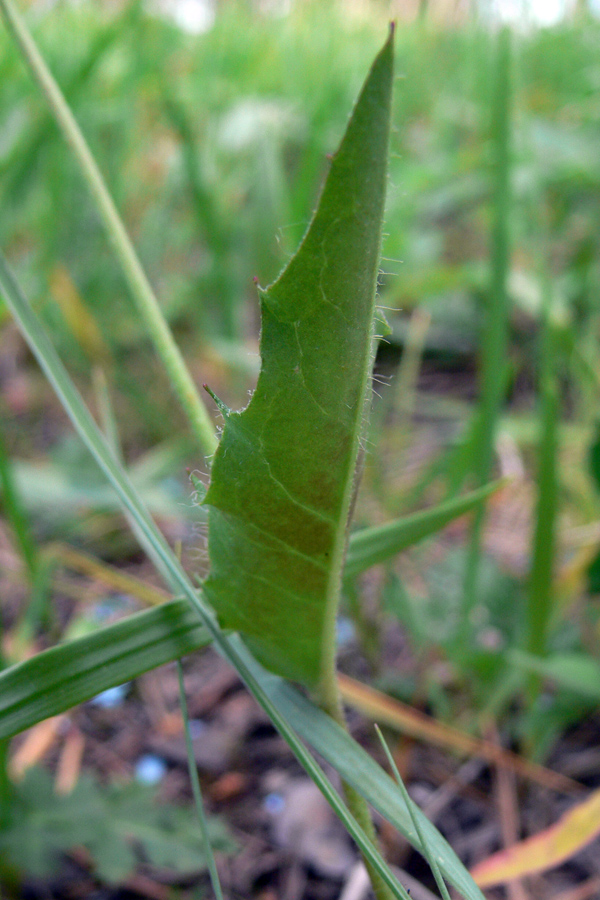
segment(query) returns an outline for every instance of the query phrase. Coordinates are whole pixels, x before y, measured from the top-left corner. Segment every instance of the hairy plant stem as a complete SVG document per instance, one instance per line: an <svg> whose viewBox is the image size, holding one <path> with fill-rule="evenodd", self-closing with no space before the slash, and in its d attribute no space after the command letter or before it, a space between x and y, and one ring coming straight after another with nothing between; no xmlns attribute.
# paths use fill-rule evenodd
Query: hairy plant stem
<svg viewBox="0 0 600 900"><path fill-rule="evenodd" d="M320 691L319 704L324 712L328 713L334 721L349 733L336 674L335 667L329 667L328 674L322 678ZM349 810L375 848L380 849L372 819L367 802L353 787L346 782L342 781L343 793ZM361 856L369 877L376 900L392 900L394 895L365 855L361 851Z"/></svg>
<svg viewBox="0 0 600 900"><path fill-rule="evenodd" d="M64 96L42 57L32 37L11 0L0 0L0 8L8 28L31 72L42 91L65 139L72 149L97 206L108 236L119 259L127 283L138 309L166 369L172 385L202 451L207 456L212 456L217 446L214 426L197 390L190 373L177 346L154 293L97 164Z"/></svg>

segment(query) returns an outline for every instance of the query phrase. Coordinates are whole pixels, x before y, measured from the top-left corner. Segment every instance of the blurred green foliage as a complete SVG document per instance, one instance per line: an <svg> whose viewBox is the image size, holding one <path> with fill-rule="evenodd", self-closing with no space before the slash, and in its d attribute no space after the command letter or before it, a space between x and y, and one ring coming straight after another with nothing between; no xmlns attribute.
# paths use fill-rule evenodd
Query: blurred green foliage
<svg viewBox="0 0 600 900"><path fill-rule="evenodd" d="M264 285L274 278L304 232L331 150L383 28L382 14L359 20L342 14L338 5L297 4L286 17L250 14L245 4L223 3L213 28L203 35L186 34L167 20L148 14L135 1L116 13L94 4L60 4L36 19L40 44L91 144L171 321L185 334L194 325L194 341L244 338L254 322L253 275ZM398 29L398 84L384 256L403 261L386 264L394 277L382 276L382 302L407 310L416 304L431 304L435 327L440 295L475 323L478 305L485 304L490 202L490 60L493 36L479 29L443 30L412 25ZM536 267L540 244L551 263L558 311L575 329L591 316L598 282L599 169L597 24L589 23L520 35L516 48L513 182L511 296L527 323L538 318L540 302ZM0 238L29 288L79 364L84 364L68 321L66 289L57 272L62 265L98 323L103 340L118 357L144 341L83 182L16 53L1 32ZM88 340L84 351L101 355L98 342Z"/></svg>
<svg viewBox="0 0 600 900"><path fill-rule="evenodd" d="M92 147L192 370L225 381L225 393L242 402L256 375L257 300L253 277L266 285L279 273L306 229L324 173L366 68L385 32L385 12L374 3L362 17L346 14L343 4L296 3L287 15L259 14L243 2L220 3L214 26L203 35L188 34L135 1L120 5L58 3L32 21L38 41ZM442 495L453 495L476 468L478 434L463 427L476 417L474 374L485 369L482 335L494 298L490 266L494 204L494 33L473 22L455 30L422 22L397 28L398 69L380 302L389 309L393 362L411 342L411 313L416 309L429 315L411 377L417 377L421 354L449 376L449 390L415 393L413 406L441 424L445 450L408 485L403 482L407 445L403 430L412 417L389 391L375 416L380 457L368 460L361 518L377 520L416 509L433 481L443 475ZM600 65L597 52L600 24L592 19L513 35L509 170L510 204L505 212L509 339L500 431L513 442L526 473L551 506L551 517L538 496L538 523L584 525L599 519L600 505L584 463L593 434L599 400L600 178ZM185 429L173 407L171 389L159 371L79 171L7 36L0 30L0 242L74 372L84 381L91 364L109 372L118 421L136 432L136 454ZM498 712L536 668L516 667L504 650L527 643L525 606L542 612L544 645L562 654L598 649L598 601L581 603L581 572L594 554L569 560L561 545L547 560L548 535L538 527L536 572L530 569L527 544L518 580L485 561L466 653L458 617L465 561L459 552L430 567L421 599L392 579L382 595L389 609L399 615L426 663L431 643L452 663L475 704ZM530 714L552 736L576 706L557 702L549 714L532 700ZM15 475L27 508L31 468L15 463ZM441 717L451 706L438 683L427 694ZM85 479L88 495L95 485L80 457L66 482ZM457 398L452 381L467 372L469 387ZM161 458L181 459L170 441ZM569 628L556 628L569 613L574 620Z"/></svg>
<svg viewBox="0 0 600 900"><path fill-rule="evenodd" d="M82 775L69 794L57 794L51 775L42 768L31 768L21 783L14 785L8 827L0 833L0 877L19 879L25 873L31 878L50 878L60 873L64 855L75 848L84 848L89 854L92 871L100 882L112 885L122 884L133 874L141 861L154 870L175 872L181 875L195 874L207 868L192 809L156 800L156 789L137 783L102 785L89 775ZM216 817L210 817L211 837L218 851L231 854L237 848L223 822Z"/></svg>

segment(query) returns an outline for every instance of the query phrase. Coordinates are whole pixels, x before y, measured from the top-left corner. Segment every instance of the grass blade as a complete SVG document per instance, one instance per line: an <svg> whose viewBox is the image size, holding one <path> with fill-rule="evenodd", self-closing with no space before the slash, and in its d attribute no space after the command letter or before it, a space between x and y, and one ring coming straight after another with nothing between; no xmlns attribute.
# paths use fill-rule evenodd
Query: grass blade
<svg viewBox="0 0 600 900"><path fill-rule="evenodd" d="M185 600L174 600L151 610L135 614L85 637L53 647L0 673L0 737L10 737L39 722L88 700L104 690L131 680L151 669L191 653L209 644L212 638L200 623L197 614Z"/></svg>
<svg viewBox="0 0 600 900"><path fill-rule="evenodd" d="M376 723L375 728L382 745L397 784L401 791L413 824L421 845L420 849L429 864L434 876L437 885L443 900L451 900L449 893L443 879L437 862L428 845L417 815L415 814L413 802L401 777L393 757L378 725Z"/></svg>
<svg viewBox="0 0 600 900"><path fill-rule="evenodd" d="M475 476L478 484L482 485L488 480L492 462L495 434L505 388L508 328L508 303L507 282L509 267L510 161L511 118L510 113L511 85L511 33L506 27L498 34L495 95L493 110L493 163L494 181L492 253L492 277L486 326L483 339L480 406L477 412L477 447L475 455ZM469 615L476 601L481 547L481 535L486 510L482 505L474 517L465 575L464 606L462 618L465 629L469 626Z"/></svg>
<svg viewBox="0 0 600 900"><path fill-rule="evenodd" d="M535 517L535 526L527 603L527 649L531 654L543 655L546 649L548 631L553 604L553 594L552 590L556 541L555 527L558 502L558 430L560 419L559 394L554 371L557 348L553 336L549 300L550 285L546 284L546 296L541 327L539 388L541 399L540 422L540 435L538 449L537 501Z"/></svg>
<svg viewBox="0 0 600 900"><path fill-rule="evenodd" d="M505 484L505 480L499 480L469 493L463 497L447 501L435 507L406 516L380 526L369 528L353 533L350 538L343 580L349 580L371 567L387 560L391 557L439 531L453 520L471 511L478 509L483 502Z"/></svg>

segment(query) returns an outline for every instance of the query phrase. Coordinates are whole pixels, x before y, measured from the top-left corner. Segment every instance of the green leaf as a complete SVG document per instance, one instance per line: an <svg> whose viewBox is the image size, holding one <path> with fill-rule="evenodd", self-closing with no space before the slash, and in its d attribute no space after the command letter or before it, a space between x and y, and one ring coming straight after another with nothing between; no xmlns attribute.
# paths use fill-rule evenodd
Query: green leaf
<svg viewBox="0 0 600 900"><path fill-rule="evenodd" d="M68 850L93 838L97 828L102 826L105 810L97 793L93 790L89 778L82 779L74 792L66 796L58 796L54 793L52 777L42 769L34 768L29 770L23 782L15 787L12 799L8 827L0 832L0 857L10 862L19 870L36 877L46 877L56 873L60 863L60 856Z"/></svg>
<svg viewBox="0 0 600 900"><path fill-rule="evenodd" d="M15 785L9 827L0 833L0 852L22 872L39 877L49 877L59 871L62 855L77 846L85 846L91 855L96 876L103 881L114 884L122 882L134 871L139 860L184 874L202 871L207 865L191 809L155 801L156 790L148 786L133 783L103 787L86 773L81 777L72 792L66 795L55 794L52 776L43 769L35 767L28 771L23 782ZM219 819L213 818L209 821L211 841L218 850L231 853L236 847Z"/></svg>
<svg viewBox="0 0 600 900"><path fill-rule="evenodd" d="M370 567L382 562L440 530L455 519L475 509L488 497L503 486L505 482L500 480L473 491L463 497L445 502L431 509L427 509L380 526L364 529L353 534L350 539L347 559L344 571L344 580L353 578Z"/></svg>
<svg viewBox="0 0 600 900"><path fill-rule="evenodd" d="M224 627L241 632L258 658L272 671L314 686L333 658L335 618L371 368L376 284L385 196L393 71L392 32L369 74L331 167L316 213L298 251L277 281L261 294L262 333L261 342L262 366L254 396L244 411L225 415L225 428L212 466L211 483L204 502L209 506L209 548L211 571L204 588Z"/></svg>

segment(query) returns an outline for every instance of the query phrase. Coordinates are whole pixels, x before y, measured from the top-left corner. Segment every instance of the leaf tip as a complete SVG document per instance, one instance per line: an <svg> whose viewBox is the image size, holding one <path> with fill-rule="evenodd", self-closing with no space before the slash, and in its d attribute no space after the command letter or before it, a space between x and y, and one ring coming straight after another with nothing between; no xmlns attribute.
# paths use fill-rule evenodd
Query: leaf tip
<svg viewBox="0 0 600 900"><path fill-rule="evenodd" d="M231 409L218 397L208 385L209 384L203 383L203 388L211 397L217 406L219 410L225 418L229 417L231 413Z"/></svg>

